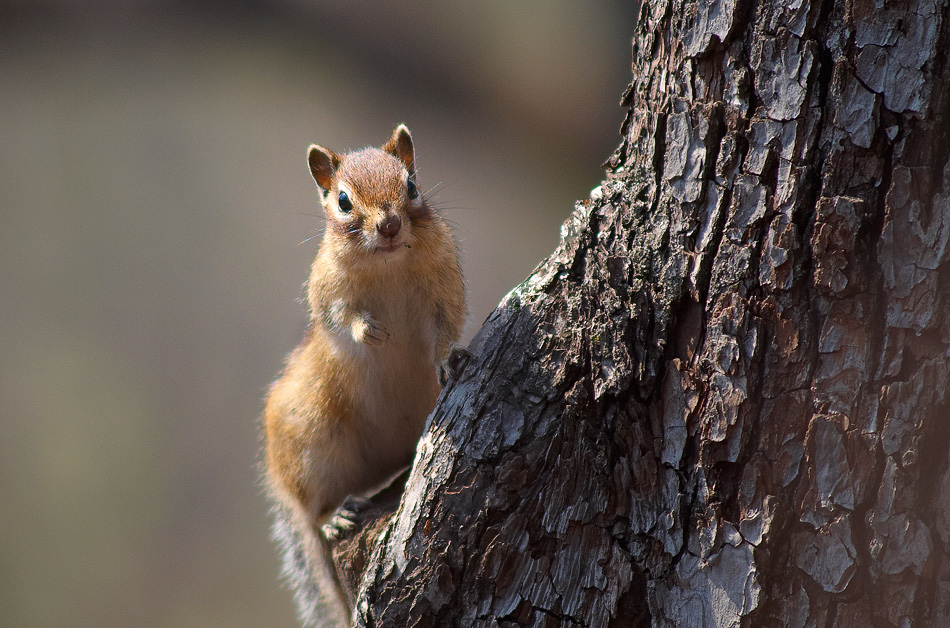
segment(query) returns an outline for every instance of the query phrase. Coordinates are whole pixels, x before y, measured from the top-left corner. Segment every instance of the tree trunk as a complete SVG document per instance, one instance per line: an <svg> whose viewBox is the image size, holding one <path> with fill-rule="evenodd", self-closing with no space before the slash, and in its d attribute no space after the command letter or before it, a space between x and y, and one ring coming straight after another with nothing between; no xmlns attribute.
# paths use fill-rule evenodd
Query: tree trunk
<svg viewBox="0 0 950 628"><path fill-rule="evenodd" d="M634 41L634 78L622 101L629 109L606 181L565 222L559 248L503 300L471 344L471 357L444 391L429 423L398 510L369 509L337 547L344 582L353 582L359 626L760 626L913 627L950 625L950 425L947 398L950 346L947 251L950 234L950 144L947 0L847 1L644 1Z"/></svg>

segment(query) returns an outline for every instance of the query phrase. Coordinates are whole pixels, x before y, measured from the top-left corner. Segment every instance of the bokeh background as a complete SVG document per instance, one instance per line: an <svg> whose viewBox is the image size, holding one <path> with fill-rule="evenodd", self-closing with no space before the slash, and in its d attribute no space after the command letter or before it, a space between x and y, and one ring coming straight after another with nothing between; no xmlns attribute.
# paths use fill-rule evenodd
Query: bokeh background
<svg viewBox="0 0 950 628"><path fill-rule="evenodd" d="M0 0L0 627L296 627L290 592L277 580L278 557L268 537L267 505L258 482L258 417L264 392L301 336L307 319L301 291L320 236L321 212L305 159L306 145L316 141L338 150L381 144L400 121L412 128L423 190L438 185L437 199L460 241L469 294L469 339L502 295L522 280L557 243L559 223L602 177L600 166L617 144L622 112L617 103L629 77L635 3L618 0L347 2L329 0L40 2Z"/></svg>

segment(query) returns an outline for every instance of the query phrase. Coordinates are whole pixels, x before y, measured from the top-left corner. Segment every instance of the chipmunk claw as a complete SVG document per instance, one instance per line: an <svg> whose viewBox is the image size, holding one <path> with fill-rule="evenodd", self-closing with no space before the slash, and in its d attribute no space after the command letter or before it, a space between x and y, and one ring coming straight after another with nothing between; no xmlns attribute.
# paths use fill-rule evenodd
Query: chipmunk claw
<svg viewBox="0 0 950 628"><path fill-rule="evenodd" d="M374 506L372 501L366 498L354 496L349 496L331 517L330 521L322 526L322 530L325 537L330 540L337 540L342 537L346 537L348 533L360 524L363 514Z"/></svg>
<svg viewBox="0 0 950 628"><path fill-rule="evenodd" d="M443 388L451 381L457 381L461 375L468 362L472 357L471 352L466 348L460 345L456 345L451 348L447 357L438 364L437 369L440 384Z"/></svg>

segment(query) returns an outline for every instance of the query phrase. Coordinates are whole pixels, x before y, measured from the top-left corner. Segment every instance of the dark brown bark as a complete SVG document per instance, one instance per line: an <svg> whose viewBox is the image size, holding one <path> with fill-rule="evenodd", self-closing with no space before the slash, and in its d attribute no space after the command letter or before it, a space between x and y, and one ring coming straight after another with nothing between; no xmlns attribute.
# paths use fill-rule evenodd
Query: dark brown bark
<svg viewBox="0 0 950 628"><path fill-rule="evenodd" d="M365 540L356 617L365 626L901 626L942 626L950 622L950 409L947 402L950 343L947 248L950 233L950 133L947 2L747 2L645 2L634 40L634 78L622 102L629 110L606 180L564 225L562 244L529 278L505 298L472 343L470 361L443 393L422 442L398 512L365 518L383 533L351 530Z"/></svg>

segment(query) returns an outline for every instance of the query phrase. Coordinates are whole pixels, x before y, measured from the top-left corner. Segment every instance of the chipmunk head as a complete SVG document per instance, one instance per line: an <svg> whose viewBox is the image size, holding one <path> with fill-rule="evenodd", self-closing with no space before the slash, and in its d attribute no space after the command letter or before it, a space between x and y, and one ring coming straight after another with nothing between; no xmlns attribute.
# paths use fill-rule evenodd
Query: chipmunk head
<svg viewBox="0 0 950 628"><path fill-rule="evenodd" d="M327 219L327 233L352 245L345 248L371 255L389 256L410 248L417 234L413 230L431 214L415 184L414 151L410 132L403 124L395 129L389 141L380 148L369 148L339 156L320 145L310 145L308 156L311 172L321 191Z"/></svg>

